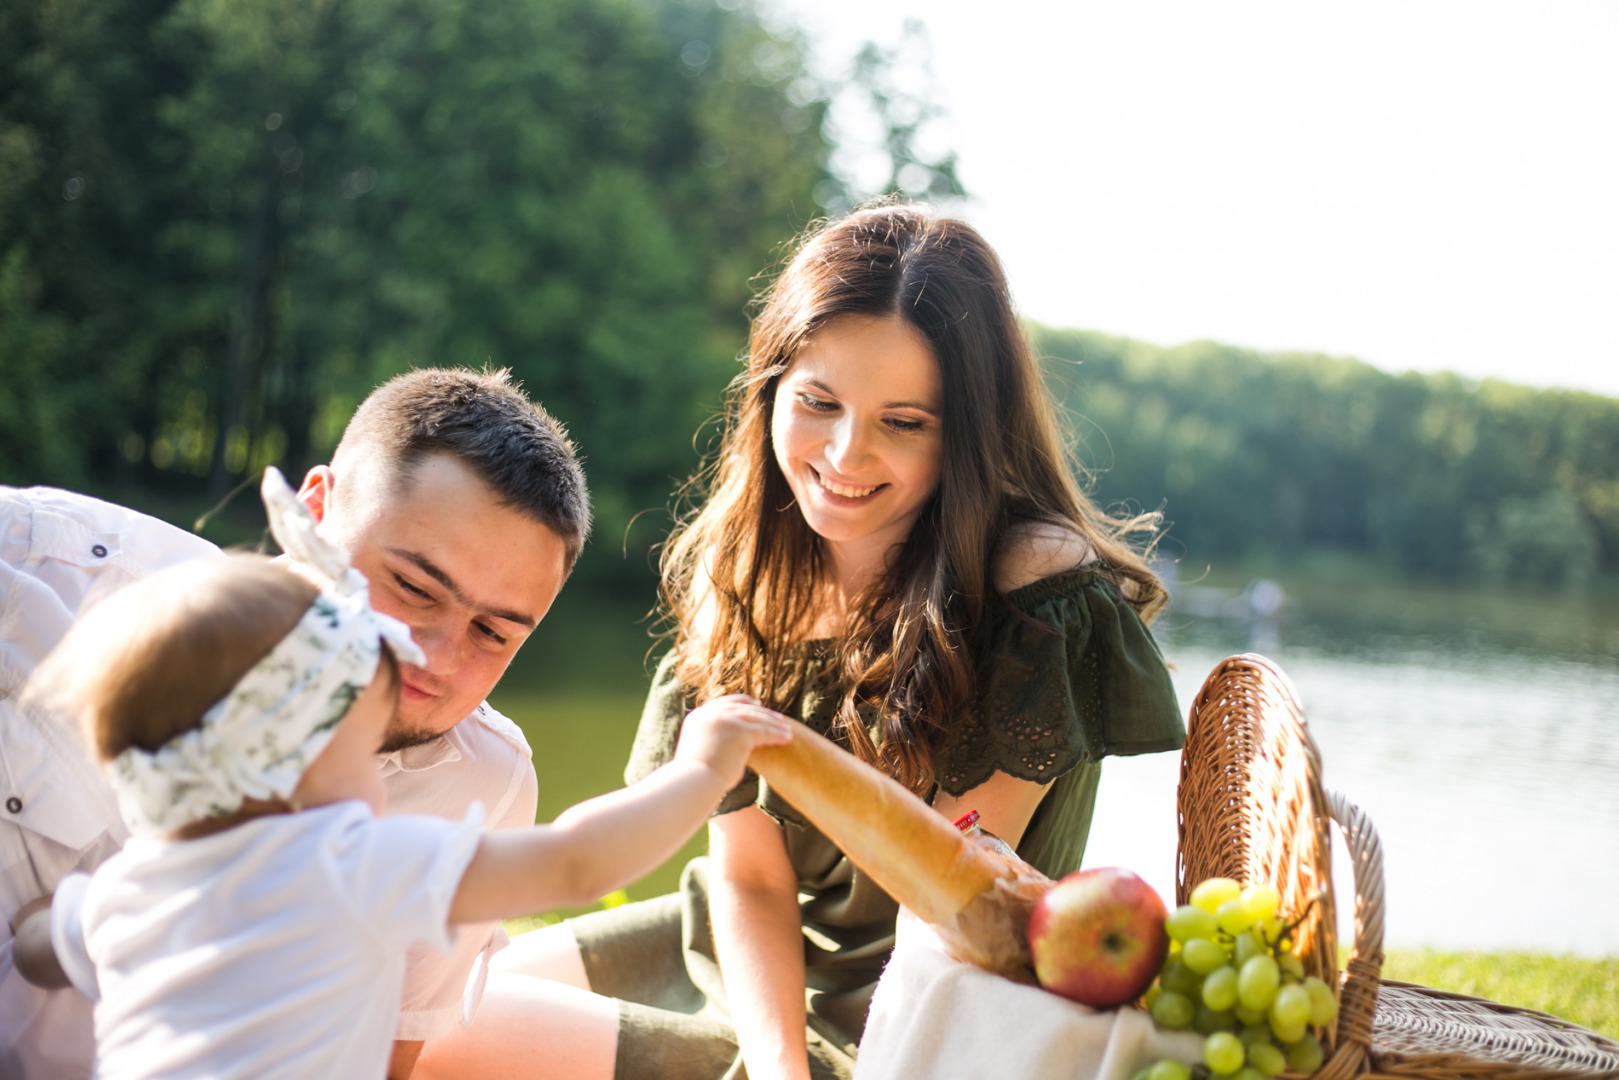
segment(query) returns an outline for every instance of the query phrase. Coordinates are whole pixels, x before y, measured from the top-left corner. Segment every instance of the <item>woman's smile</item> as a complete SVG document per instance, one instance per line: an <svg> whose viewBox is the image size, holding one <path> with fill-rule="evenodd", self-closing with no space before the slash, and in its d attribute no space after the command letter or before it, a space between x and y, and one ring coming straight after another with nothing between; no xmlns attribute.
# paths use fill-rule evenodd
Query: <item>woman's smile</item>
<svg viewBox="0 0 1619 1080"><path fill-rule="evenodd" d="M811 466L807 466L823 490L833 497L847 500L852 504L860 504L889 485L886 484L869 485L863 486L840 483L831 479L823 472Z"/></svg>

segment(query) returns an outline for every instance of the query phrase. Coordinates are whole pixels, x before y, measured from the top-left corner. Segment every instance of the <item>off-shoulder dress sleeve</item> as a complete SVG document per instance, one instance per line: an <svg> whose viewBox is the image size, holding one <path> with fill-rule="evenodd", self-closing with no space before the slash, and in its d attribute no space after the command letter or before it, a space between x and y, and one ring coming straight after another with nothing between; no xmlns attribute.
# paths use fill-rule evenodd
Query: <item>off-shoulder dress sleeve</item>
<svg viewBox="0 0 1619 1080"><path fill-rule="evenodd" d="M999 772L1039 783L1053 783L1018 847L1023 857L1053 877L1078 868L1091 818L1102 757L1179 749L1184 741L1184 727L1167 668L1152 634L1099 567L1086 567L1036 582L1004 595L1005 610L994 624L980 675L977 710L965 718L940 759L937 782L946 793L959 796Z"/></svg>

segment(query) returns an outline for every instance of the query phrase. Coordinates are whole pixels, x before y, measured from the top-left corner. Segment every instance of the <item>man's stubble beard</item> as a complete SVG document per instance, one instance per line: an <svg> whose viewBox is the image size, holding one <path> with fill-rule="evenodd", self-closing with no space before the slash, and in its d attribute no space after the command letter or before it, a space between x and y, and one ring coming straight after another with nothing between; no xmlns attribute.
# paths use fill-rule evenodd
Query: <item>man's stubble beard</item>
<svg viewBox="0 0 1619 1080"><path fill-rule="evenodd" d="M439 737L440 732L417 728L391 728L386 734L379 752L383 754L391 753L430 742Z"/></svg>

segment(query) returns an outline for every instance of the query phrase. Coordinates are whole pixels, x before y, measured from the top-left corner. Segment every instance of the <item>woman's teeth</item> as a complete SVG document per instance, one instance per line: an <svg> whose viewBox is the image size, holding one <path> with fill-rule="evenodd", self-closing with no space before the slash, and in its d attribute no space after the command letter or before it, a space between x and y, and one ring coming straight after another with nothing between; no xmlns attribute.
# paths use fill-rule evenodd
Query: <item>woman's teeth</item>
<svg viewBox="0 0 1619 1080"><path fill-rule="evenodd" d="M870 495L883 485L860 487L855 487L838 484L817 473L816 477L823 488L836 495L849 498L862 498Z"/></svg>

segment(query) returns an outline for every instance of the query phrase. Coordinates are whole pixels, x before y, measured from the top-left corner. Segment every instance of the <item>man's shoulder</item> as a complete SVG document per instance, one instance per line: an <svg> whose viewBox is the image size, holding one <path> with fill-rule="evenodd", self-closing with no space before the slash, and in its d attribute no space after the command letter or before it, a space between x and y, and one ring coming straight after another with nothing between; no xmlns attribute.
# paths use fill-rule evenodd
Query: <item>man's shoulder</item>
<svg viewBox="0 0 1619 1080"><path fill-rule="evenodd" d="M112 530L149 524L155 530L176 530L175 526L125 506L82 493L48 486L17 487L0 484L0 509L8 513L46 513L90 528Z"/></svg>
<svg viewBox="0 0 1619 1080"><path fill-rule="evenodd" d="M461 782L475 783L488 812L487 828L496 828L533 823L538 792L530 745L519 726L485 702L450 730L450 734L459 745L461 760L456 764L465 770Z"/></svg>
<svg viewBox="0 0 1619 1080"><path fill-rule="evenodd" d="M221 553L214 544L184 529L141 512L88 495L51 487L17 488L0 485L0 524L10 527L21 525L28 531L28 558L55 558L92 568L115 567L137 576L197 557L216 557Z"/></svg>
<svg viewBox="0 0 1619 1080"><path fill-rule="evenodd" d="M489 828L532 823L537 790L530 749L520 727L484 703L433 742L415 750L417 760L400 770L385 775L389 814L418 813L460 819L474 801L483 803L487 810Z"/></svg>
<svg viewBox="0 0 1619 1080"><path fill-rule="evenodd" d="M496 753L502 746L526 760L532 760L532 750L521 728L514 722L486 702L482 703L452 729L459 737L480 745L489 745Z"/></svg>

